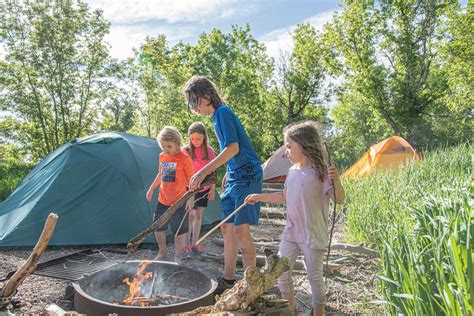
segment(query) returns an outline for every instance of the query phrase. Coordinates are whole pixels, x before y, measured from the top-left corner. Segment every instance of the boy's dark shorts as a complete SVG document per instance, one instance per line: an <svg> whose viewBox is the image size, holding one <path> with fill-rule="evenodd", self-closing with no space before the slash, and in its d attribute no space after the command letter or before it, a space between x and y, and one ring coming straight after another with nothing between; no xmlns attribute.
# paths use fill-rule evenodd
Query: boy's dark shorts
<svg viewBox="0 0 474 316"><path fill-rule="evenodd" d="M204 208L208 206L208 193L210 192L210 188L202 192L198 192L195 196L194 200L195 200L194 208L200 207L204 207Z"/></svg>
<svg viewBox="0 0 474 316"><path fill-rule="evenodd" d="M184 216L186 215L185 205L179 207L176 211L166 223L160 228L155 231L165 231L169 227L174 236L182 221L183 217L186 217L183 222L179 231L178 235L184 234L188 232L188 216ZM158 201L154 215L154 221L161 217L169 207L169 206L163 204Z"/></svg>

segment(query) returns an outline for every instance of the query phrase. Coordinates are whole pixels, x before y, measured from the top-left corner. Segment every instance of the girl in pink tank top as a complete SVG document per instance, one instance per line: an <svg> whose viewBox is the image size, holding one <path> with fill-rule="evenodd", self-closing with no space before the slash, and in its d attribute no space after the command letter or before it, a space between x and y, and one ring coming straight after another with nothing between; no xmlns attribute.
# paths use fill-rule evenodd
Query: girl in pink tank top
<svg viewBox="0 0 474 316"><path fill-rule="evenodd" d="M305 121L286 127L284 133L286 152L293 165L290 169L282 192L249 195L245 201L251 204L258 202L273 203L286 203L287 209L287 222L283 231L279 248L279 255L290 258L290 270L282 275L278 280L278 285L283 297L294 307L294 292L292 276L293 267L298 255L302 253L306 263L308 279L311 286L312 293L313 315L325 315L325 286L323 278L323 262L328 240L328 219L329 199L333 198L332 189L333 182L336 194L336 203L341 204L344 199L344 192L337 170L334 166L327 167L324 161L322 146L315 122Z"/></svg>
<svg viewBox="0 0 474 316"><path fill-rule="evenodd" d="M201 227L203 213L208 204L208 201L214 200L215 194L215 184L207 186L202 190L196 194L194 207L189 212L189 227L188 244L183 251L183 256L188 257L194 255L201 255L205 253L205 250L201 244L195 245L196 242L199 238ZM189 143L186 149L189 155L192 158L195 174L207 164L215 158L215 152L208 144L208 135L205 127L202 122L196 122L191 124L188 130Z"/></svg>

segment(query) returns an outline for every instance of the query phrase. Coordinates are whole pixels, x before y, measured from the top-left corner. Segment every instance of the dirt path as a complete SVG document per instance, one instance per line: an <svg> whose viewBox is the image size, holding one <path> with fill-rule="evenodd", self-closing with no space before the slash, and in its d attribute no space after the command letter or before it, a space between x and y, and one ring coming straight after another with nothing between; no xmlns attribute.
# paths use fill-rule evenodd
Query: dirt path
<svg viewBox="0 0 474 316"><path fill-rule="evenodd" d="M341 257L348 257L341 262L343 266L340 271L328 277L327 286L328 313L346 314L361 313L383 313L382 306L370 302L381 300L377 293L377 283L374 278L378 259L372 259L365 256L346 253L341 251L336 254ZM54 303L66 310L74 310L71 302L64 299L65 289L70 282L31 274L20 287L15 298L22 304L11 311L15 313L42 313L49 304ZM30 254L31 248L12 248L0 250L0 280L9 272L18 269ZM298 310L301 315L309 314L311 303L309 283L306 278L306 274L302 272L296 272L294 278L297 304ZM255 240L278 240L283 228L276 219L271 219L262 215L262 223L252 229ZM212 260L205 260L195 257L182 263L198 269L213 279L222 274L223 264ZM141 249L132 256L103 252L109 259L127 260L152 259L157 254L156 250L151 247ZM61 256L92 247L51 247L43 255L41 262ZM203 242L209 253L222 254L223 248L212 241L221 237L220 233L216 233ZM338 225L332 242L339 242L343 237L342 225ZM106 248L125 250L125 245L107 245ZM172 259L173 246L169 244L169 259ZM269 210L283 213L283 209L276 207ZM242 268L238 268L236 272L240 275L244 274ZM95 247L92 249L100 249L103 247ZM1 287L4 282L0 282Z"/></svg>

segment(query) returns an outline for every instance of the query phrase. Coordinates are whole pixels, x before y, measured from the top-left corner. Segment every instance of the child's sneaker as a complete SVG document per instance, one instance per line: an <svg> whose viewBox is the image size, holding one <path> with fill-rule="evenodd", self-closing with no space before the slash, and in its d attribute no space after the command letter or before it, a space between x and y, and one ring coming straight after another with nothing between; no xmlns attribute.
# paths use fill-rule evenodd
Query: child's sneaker
<svg viewBox="0 0 474 316"><path fill-rule="evenodd" d="M205 252L207 252L203 246L200 245L202 244L198 244L193 246L192 247L192 251L197 255L203 255L207 253Z"/></svg>
<svg viewBox="0 0 474 316"><path fill-rule="evenodd" d="M193 247L189 245L184 248L183 247L182 254L182 258L189 258L193 256Z"/></svg>

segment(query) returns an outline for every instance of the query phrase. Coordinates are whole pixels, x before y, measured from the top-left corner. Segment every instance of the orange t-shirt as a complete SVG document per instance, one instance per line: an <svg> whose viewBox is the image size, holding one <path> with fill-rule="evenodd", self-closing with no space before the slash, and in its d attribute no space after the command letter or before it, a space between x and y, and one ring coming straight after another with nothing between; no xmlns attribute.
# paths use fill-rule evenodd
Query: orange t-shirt
<svg viewBox="0 0 474 316"><path fill-rule="evenodd" d="M159 172L161 175L161 180L158 201L163 204L169 206L175 202L185 193L191 177L194 173L193 163L191 158L184 152L182 151L175 155L171 155L164 153L160 153L159 164Z"/></svg>

